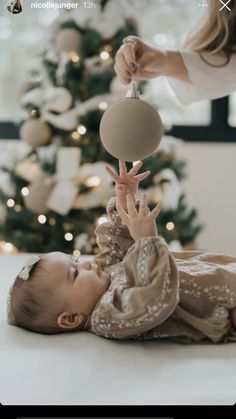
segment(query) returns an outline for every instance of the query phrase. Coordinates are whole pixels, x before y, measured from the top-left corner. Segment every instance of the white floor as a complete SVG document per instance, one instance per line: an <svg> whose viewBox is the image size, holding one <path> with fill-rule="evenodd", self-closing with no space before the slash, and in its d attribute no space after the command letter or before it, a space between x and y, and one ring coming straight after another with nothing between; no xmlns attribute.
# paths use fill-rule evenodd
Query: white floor
<svg viewBox="0 0 236 419"><path fill-rule="evenodd" d="M234 404L236 399L236 344L213 345L183 345L158 341L145 343L112 341L85 332L66 335L49 336L37 335L6 324L6 299L8 290L26 255L16 255L14 256L0 256L0 392L2 404L50 405L174 405L207 405Z"/></svg>

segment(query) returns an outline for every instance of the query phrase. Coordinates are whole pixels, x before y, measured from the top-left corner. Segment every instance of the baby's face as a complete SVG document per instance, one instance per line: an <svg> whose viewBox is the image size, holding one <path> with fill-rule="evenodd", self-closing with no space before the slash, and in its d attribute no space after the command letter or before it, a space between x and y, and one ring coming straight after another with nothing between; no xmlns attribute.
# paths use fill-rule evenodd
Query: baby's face
<svg viewBox="0 0 236 419"><path fill-rule="evenodd" d="M58 293L58 297L63 301L65 301L66 305L71 313L81 312L90 315L98 301L107 290L110 282L109 278L109 274L101 270L99 266L93 261L78 262L76 257L60 252L52 252L44 256L46 274L44 279L47 283L47 285L54 293Z"/></svg>

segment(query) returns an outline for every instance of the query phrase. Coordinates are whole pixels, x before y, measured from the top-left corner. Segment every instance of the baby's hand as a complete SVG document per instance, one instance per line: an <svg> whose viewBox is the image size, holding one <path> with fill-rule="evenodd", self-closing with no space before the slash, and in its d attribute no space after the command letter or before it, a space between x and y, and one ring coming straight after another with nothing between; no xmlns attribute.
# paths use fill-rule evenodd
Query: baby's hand
<svg viewBox="0 0 236 419"><path fill-rule="evenodd" d="M125 210L127 209L126 204L126 199L128 194L130 194L132 198L135 204L135 195L138 189L139 182L146 178L150 174L150 170L137 175L136 175L142 164L140 160L127 174L126 164L125 166L125 161L119 160L119 176L110 166L105 166L107 171L112 178L116 184L115 188L117 197L117 202L120 203Z"/></svg>
<svg viewBox="0 0 236 419"><path fill-rule="evenodd" d="M140 203L140 208L138 213L133 202L130 195L128 195L127 200L127 213L124 209L119 203L116 204L117 210L123 224L127 226L132 237L135 241L143 237L153 236L157 236L158 234L155 219L159 214L161 210L159 202L154 209L150 213L147 204L147 195L143 193Z"/></svg>

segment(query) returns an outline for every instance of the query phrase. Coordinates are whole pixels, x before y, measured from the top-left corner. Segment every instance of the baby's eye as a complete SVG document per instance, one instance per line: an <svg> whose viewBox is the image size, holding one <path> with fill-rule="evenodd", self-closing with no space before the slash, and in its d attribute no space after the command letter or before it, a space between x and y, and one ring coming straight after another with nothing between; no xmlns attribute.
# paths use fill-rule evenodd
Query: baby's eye
<svg viewBox="0 0 236 419"><path fill-rule="evenodd" d="M79 272L76 268L75 270L74 273L75 271L74 275L74 279L78 276Z"/></svg>

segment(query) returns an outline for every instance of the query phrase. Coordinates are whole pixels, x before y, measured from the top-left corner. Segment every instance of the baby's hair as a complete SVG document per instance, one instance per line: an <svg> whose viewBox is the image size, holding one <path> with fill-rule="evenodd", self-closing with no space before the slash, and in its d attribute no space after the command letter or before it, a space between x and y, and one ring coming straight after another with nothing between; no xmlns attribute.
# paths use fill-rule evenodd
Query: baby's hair
<svg viewBox="0 0 236 419"><path fill-rule="evenodd" d="M57 322L58 315L65 310L66 303L56 297L54 292L50 288L46 286L44 281L42 281L43 277L48 274L45 268L45 261L42 255L39 261L31 268L29 280L24 281L18 274L15 279L14 283L9 292L8 299L8 322L9 324L23 328L33 332L45 334L54 334L74 331L76 329L65 329L60 327Z"/></svg>

